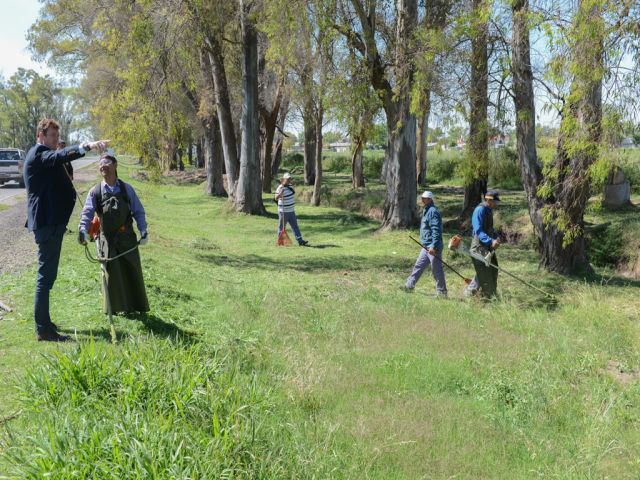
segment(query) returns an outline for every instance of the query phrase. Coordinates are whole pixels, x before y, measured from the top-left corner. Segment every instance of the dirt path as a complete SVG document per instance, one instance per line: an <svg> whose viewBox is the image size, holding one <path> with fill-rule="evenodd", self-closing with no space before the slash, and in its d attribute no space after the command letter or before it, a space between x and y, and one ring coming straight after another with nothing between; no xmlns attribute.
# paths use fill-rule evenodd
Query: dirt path
<svg viewBox="0 0 640 480"><path fill-rule="evenodd" d="M8 199L9 208L0 212L0 275L17 272L37 261L37 249L32 234L25 228L26 214L26 200L21 196ZM87 190L97 179L97 171L89 166L74 172L74 184L80 195L80 199L84 202ZM71 230L75 231L77 227L77 219L74 212L69 223ZM76 210L80 207L76 205Z"/></svg>

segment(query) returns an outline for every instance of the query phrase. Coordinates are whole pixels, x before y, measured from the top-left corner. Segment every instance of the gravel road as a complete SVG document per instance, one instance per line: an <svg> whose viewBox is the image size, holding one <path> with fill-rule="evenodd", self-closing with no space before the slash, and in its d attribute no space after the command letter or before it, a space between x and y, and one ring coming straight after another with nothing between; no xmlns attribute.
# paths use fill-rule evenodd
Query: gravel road
<svg viewBox="0 0 640 480"><path fill-rule="evenodd" d="M25 228L26 214L26 200L23 194L2 200L2 205L9 205L8 209L0 211L0 275L17 272L37 261L37 249L32 234ZM88 188L96 182L98 177L97 170L90 167L74 170L74 183L82 201L84 202ZM74 212L68 226L75 231L77 227L77 219Z"/></svg>

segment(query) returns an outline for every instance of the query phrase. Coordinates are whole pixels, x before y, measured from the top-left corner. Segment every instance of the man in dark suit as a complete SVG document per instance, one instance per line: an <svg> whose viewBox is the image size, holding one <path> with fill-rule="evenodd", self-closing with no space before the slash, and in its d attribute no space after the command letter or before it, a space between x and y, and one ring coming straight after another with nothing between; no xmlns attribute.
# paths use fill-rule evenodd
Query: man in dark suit
<svg viewBox="0 0 640 480"><path fill-rule="evenodd" d="M39 122L37 129L37 144L31 148L27 154L24 165L24 177L28 198L28 215L27 226L34 234L38 249L38 268L34 304L34 315L37 341L65 341L70 338L57 333L57 327L51 320L49 313L49 300L50 292L56 279L63 237L69 219L74 207L76 192L64 166L68 162L83 157L88 150L95 149L101 151L106 148L107 141L89 142L57 150L60 126L55 120L44 119Z"/></svg>
<svg viewBox="0 0 640 480"><path fill-rule="evenodd" d="M68 174L70 179L73 180L74 178L73 167L71 162L67 162L63 164ZM62 140L60 140L58 144L57 149L60 150L66 148L66 141Z"/></svg>

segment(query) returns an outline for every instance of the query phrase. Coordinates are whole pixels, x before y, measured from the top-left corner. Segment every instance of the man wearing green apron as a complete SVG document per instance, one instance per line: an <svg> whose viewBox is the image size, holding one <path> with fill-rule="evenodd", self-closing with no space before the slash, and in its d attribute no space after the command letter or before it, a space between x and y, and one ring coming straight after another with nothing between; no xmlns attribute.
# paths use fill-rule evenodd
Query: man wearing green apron
<svg viewBox="0 0 640 480"><path fill-rule="evenodd" d="M473 238L470 251L482 257L486 257L488 254L493 253L491 257L491 264L497 267L498 263L495 251L501 245L493 226L493 210L496 209L500 201L498 190L489 190L484 197L485 201L477 206L472 215ZM469 284L465 291L465 296L477 295L478 291L483 298L488 299L495 297L497 293L498 270L476 259L472 259L476 274L471 284Z"/></svg>
<svg viewBox="0 0 640 480"><path fill-rule="evenodd" d="M139 253L136 247L138 243L133 227L134 218L141 236L140 245L146 244L148 240L145 211L134 189L117 177L117 160L113 155L105 154L100 158L99 167L103 180L89 192L81 216L78 239L80 244L86 245L90 238L88 233L95 214L99 218L100 227L96 242L100 257L110 259L129 251L122 256L106 263L108 292L112 313L148 312L149 308L143 277ZM108 312L105 295L105 314Z"/></svg>

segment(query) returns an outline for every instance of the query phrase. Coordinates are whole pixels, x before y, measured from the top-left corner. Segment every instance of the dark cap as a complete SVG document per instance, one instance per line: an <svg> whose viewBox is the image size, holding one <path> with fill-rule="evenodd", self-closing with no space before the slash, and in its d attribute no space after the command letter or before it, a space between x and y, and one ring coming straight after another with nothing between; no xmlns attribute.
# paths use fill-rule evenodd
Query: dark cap
<svg viewBox="0 0 640 480"><path fill-rule="evenodd" d="M499 196L499 192L496 190L489 190L485 195L485 199L488 200L492 200L495 202L500 202L501 200Z"/></svg>

